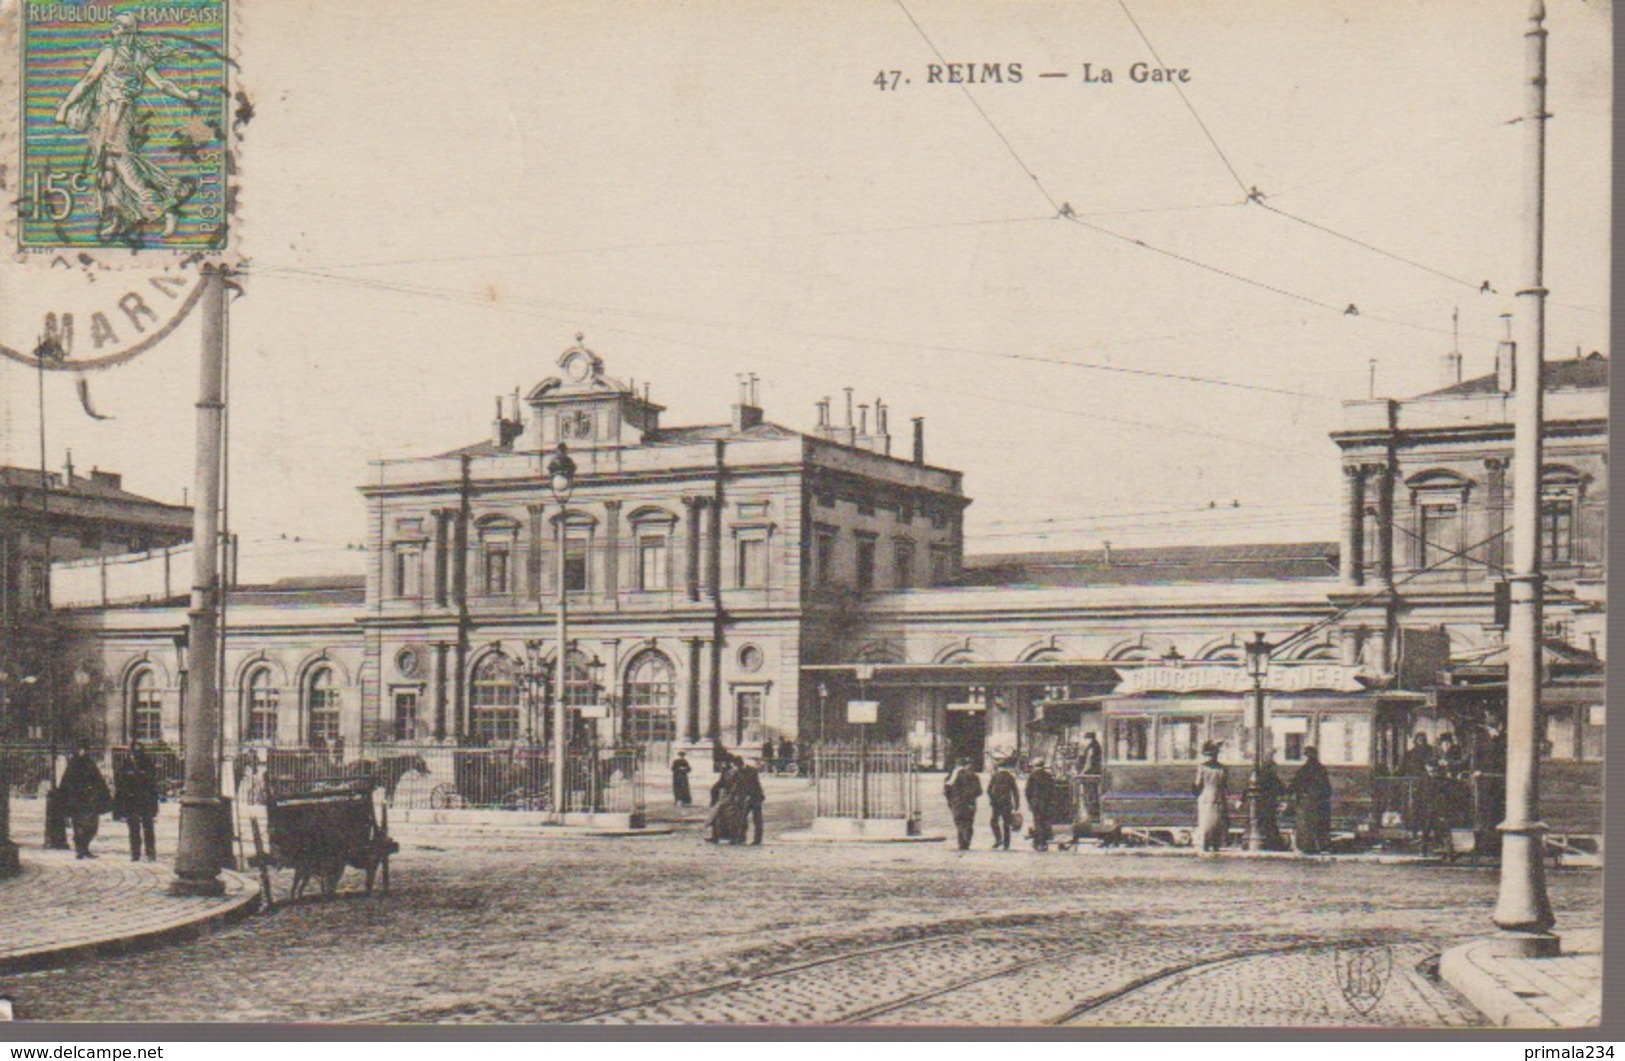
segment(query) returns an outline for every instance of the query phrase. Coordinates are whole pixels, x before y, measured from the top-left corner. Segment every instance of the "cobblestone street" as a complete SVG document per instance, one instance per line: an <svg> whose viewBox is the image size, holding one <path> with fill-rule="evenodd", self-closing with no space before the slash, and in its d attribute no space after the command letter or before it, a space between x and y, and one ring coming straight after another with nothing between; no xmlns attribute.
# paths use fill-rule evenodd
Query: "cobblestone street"
<svg viewBox="0 0 1625 1061"><path fill-rule="evenodd" d="M1417 967L1448 945L1485 932L1496 885L1494 870L1285 860L955 850L944 844L841 846L775 844L776 833L807 821L805 786L772 781L767 846L717 849L701 842L695 809L672 836L630 840L546 840L493 833L460 836L443 827L403 829L390 895L287 906L205 938L153 951L0 980L23 1020L369 1022L761 1022L1414 1025L1472 1025L1478 1015ZM1336 972L1337 945L1375 947L1392 958L1392 976L1369 1015L1358 1014L1341 995ZM1563 929L1598 925L1602 878L1592 871L1558 871L1550 881Z"/></svg>

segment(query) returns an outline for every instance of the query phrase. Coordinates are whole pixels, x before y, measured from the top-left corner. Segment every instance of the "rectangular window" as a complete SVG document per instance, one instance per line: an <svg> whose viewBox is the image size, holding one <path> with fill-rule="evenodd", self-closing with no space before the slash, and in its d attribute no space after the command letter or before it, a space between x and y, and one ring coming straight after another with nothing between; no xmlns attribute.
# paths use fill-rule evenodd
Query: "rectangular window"
<svg viewBox="0 0 1625 1061"><path fill-rule="evenodd" d="M952 579L951 556L947 549L933 547L930 554L931 572L931 580L933 585L940 585L946 583Z"/></svg>
<svg viewBox="0 0 1625 1061"><path fill-rule="evenodd" d="M1299 763L1304 760L1303 749L1311 743L1310 732L1310 720L1309 716L1273 715L1268 716L1271 743L1268 747L1273 748L1278 761L1284 763Z"/></svg>
<svg viewBox="0 0 1625 1061"><path fill-rule="evenodd" d="M736 693L736 741L740 744L750 744L759 743L763 736L763 713L764 693L759 690L741 690Z"/></svg>
<svg viewBox="0 0 1625 1061"><path fill-rule="evenodd" d="M1244 738L1244 729L1240 716L1234 714L1216 715L1210 716L1209 739L1219 744L1221 762L1242 764L1250 761Z"/></svg>
<svg viewBox="0 0 1625 1061"><path fill-rule="evenodd" d="M900 523L905 524L911 524L913 520L914 510L912 505L907 503L902 503L897 506L897 518Z"/></svg>
<svg viewBox="0 0 1625 1061"><path fill-rule="evenodd" d="M667 542L663 536L648 536L639 538L638 547L638 589L642 591L652 591L668 589L670 584Z"/></svg>
<svg viewBox="0 0 1625 1061"><path fill-rule="evenodd" d="M416 691L397 691L394 695L394 739L398 741L412 741L419 737L418 724L419 696Z"/></svg>
<svg viewBox="0 0 1625 1061"><path fill-rule="evenodd" d="M1540 547L1543 562L1551 564L1567 564L1573 562L1574 501L1567 497L1549 497L1542 500L1540 523Z"/></svg>
<svg viewBox="0 0 1625 1061"><path fill-rule="evenodd" d="M875 587L876 543L873 538L860 536L857 541L857 587L860 592L867 592Z"/></svg>
<svg viewBox="0 0 1625 1061"><path fill-rule="evenodd" d="M767 578L766 561L766 541L762 536L740 537L736 544L736 560L737 582L738 588L765 588Z"/></svg>
<svg viewBox="0 0 1625 1061"><path fill-rule="evenodd" d="M895 583L898 588L905 589L914 586L914 562L915 550L912 543L897 543L895 547Z"/></svg>
<svg viewBox="0 0 1625 1061"><path fill-rule="evenodd" d="M1600 761L1604 759L1604 743L1605 733L1604 720L1606 708L1603 704L1580 706L1580 733L1581 737L1580 758L1589 761Z"/></svg>
<svg viewBox="0 0 1625 1061"><path fill-rule="evenodd" d="M864 498L858 502L857 508L859 516L872 517L875 515L875 505L872 498Z"/></svg>
<svg viewBox="0 0 1625 1061"><path fill-rule="evenodd" d="M1452 555L1460 548L1460 511L1458 505L1453 504L1423 504L1419 512L1420 566L1425 567L1448 564L1454 561Z"/></svg>
<svg viewBox="0 0 1625 1061"><path fill-rule="evenodd" d="M393 577L394 597L413 598L421 596L421 546L415 545L397 545L394 549L394 568Z"/></svg>
<svg viewBox="0 0 1625 1061"><path fill-rule="evenodd" d="M1544 746L1542 752L1543 757L1556 760L1572 760L1578 758L1576 719L1570 709L1545 715L1545 725Z"/></svg>
<svg viewBox="0 0 1625 1061"><path fill-rule="evenodd" d="M1119 762L1143 762L1149 760L1152 719L1144 717L1119 717L1110 720L1108 734L1108 755L1111 760Z"/></svg>
<svg viewBox="0 0 1625 1061"><path fill-rule="evenodd" d="M1202 727L1204 721L1203 717L1175 716L1161 718L1158 728L1157 762L1194 762L1198 759L1202 740Z"/></svg>
<svg viewBox="0 0 1625 1061"><path fill-rule="evenodd" d="M132 738L146 743L161 743L163 739L160 693L156 687L151 685L144 685L135 692L132 708Z"/></svg>
<svg viewBox="0 0 1625 1061"><path fill-rule="evenodd" d="M511 579L510 551L507 545L487 547L485 559L485 587L487 595L504 595L511 592Z"/></svg>
<svg viewBox="0 0 1625 1061"><path fill-rule="evenodd" d="M564 567L565 587L568 592L586 592L589 588L589 540L584 536L572 536L566 538Z"/></svg>
<svg viewBox="0 0 1625 1061"><path fill-rule="evenodd" d="M824 585L834 584L836 577L835 556L837 540L837 532L832 529L818 529L816 533L815 550L815 570L814 577L817 584Z"/></svg>

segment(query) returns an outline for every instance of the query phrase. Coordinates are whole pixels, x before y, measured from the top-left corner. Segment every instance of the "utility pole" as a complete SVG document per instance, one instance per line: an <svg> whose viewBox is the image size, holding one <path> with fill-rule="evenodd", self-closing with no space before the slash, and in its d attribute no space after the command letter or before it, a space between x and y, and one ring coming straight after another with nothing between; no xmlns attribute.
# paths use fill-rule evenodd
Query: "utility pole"
<svg viewBox="0 0 1625 1061"><path fill-rule="evenodd" d="M1514 354L1513 558L1508 635L1506 820L1499 826L1503 841L1499 895L1493 918L1510 950L1526 956L1556 955L1559 939L1549 931L1555 922L1546 891L1543 869L1545 824L1539 820L1539 759L1541 704L1542 573L1539 546L1543 417L1543 376L1545 292L1543 274L1547 30L1543 0L1533 0L1526 37L1528 111L1524 116L1527 234L1526 282L1517 293L1521 308L1516 321L1519 335Z"/></svg>
<svg viewBox="0 0 1625 1061"><path fill-rule="evenodd" d="M195 449L193 544L194 574L189 613L188 658L185 697L185 786L181 804L179 848L170 893L177 896L222 895L225 889L218 872L231 860L231 827L220 795L220 772L216 746L219 713L218 648L221 587L218 546L224 407L224 362L226 331L226 301L222 266L203 265L202 332Z"/></svg>

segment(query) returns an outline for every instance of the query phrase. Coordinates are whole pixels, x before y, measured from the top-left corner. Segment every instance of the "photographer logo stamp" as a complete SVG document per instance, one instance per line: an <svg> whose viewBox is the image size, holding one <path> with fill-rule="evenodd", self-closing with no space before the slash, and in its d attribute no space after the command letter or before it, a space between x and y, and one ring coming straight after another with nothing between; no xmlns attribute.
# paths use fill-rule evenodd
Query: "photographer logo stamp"
<svg viewBox="0 0 1625 1061"><path fill-rule="evenodd" d="M1340 945L1333 951L1338 985L1346 1001L1359 1015L1368 1015L1381 1001L1393 971L1393 955L1386 944Z"/></svg>

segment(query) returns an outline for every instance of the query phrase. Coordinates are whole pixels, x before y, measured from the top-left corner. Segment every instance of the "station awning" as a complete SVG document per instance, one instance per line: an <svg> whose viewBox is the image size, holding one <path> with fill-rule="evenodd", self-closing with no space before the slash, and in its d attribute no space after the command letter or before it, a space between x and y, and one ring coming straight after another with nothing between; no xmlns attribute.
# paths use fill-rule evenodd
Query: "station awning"
<svg viewBox="0 0 1625 1061"><path fill-rule="evenodd" d="M998 663L976 662L932 664L885 663L871 665L852 663L803 665L801 669L811 677L837 681L856 681L858 667L872 667L872 676L865 679L865 684L894 687L996 685L1085 685L1100 691L1110 691L1120 682L1120 672L1115 665L1097 661L1040 661L1027 663Z"/></svg>

